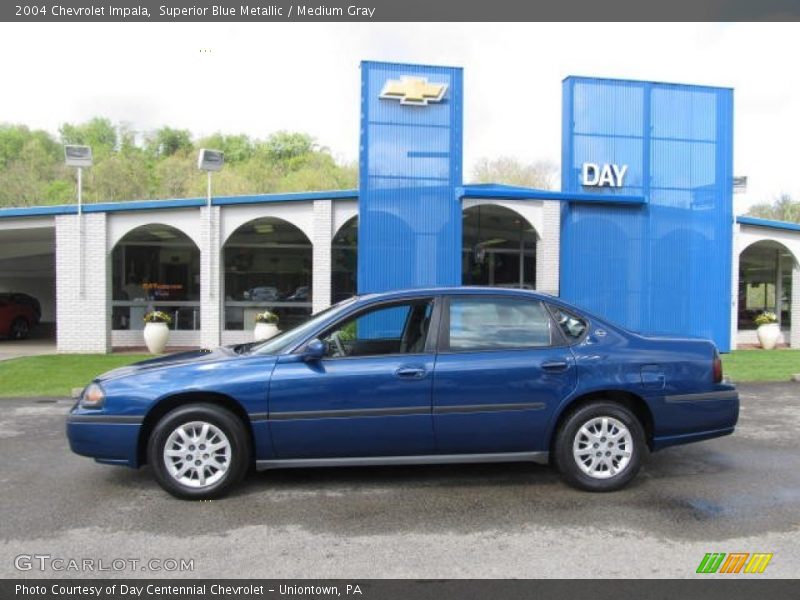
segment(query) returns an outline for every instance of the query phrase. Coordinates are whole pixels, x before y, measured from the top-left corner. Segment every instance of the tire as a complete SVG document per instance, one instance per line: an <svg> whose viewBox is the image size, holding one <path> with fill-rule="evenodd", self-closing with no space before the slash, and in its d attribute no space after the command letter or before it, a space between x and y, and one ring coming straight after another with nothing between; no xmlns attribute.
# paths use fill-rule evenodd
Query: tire
<svg viewBox="0 0 800 600"><path fill-rule="evenodd" d="M197 500L219 498L240 482L250 468L252 461L251 439L242 421L231 412L214 404L198 403L181 406L168 413L158 421L148 440L147 457L156 479L163 489L178 498Z"/></svg>
<svg viewBox="0 0 800 600"><path fill-rule="evenodd" d="M9 337L12 339L19 340L26 339L30 332L30 325L26 319L22 317L18 317L12 321L9 331Z"/></svg>
<svg viewBox="0 0 800 600"><path fill-rule="evenodd" d="M555 443L555 463L565 483L582 490L596 492L607 492L619 490L630 482L637 474L648 451L643 427L636 416L622 405L606 401L598 401L578 408L565 419L558 431Z"/></svg>

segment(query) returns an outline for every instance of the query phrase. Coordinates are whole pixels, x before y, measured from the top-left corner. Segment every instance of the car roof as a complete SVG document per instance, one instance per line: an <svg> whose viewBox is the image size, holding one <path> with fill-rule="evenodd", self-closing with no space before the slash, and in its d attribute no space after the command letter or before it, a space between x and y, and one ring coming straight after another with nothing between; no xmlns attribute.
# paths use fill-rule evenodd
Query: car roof
<svg viewBox="0 0 800 600"><path fill-rule="evenodd" d="M389 300L395 298L402 298L418 296L457 295L486 295L525 296L531 298L554 300L558 299L548 294L526 289L483 286L445 286L441 287L430 287L412 288L376 293L363 294L358 296L358 300Z"/></svg>

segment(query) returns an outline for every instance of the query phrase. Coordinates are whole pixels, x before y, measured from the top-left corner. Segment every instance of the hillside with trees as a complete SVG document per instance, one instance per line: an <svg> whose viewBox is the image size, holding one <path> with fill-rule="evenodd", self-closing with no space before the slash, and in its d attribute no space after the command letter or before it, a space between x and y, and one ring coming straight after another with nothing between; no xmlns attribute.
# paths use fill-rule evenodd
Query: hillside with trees
<svg viewBox="0 0 800 600"><path fill-rule="evenodd" d="M788 194L783 194L771 203L760 203L752 206L748 212L748 216L758 217L767 219L800 223L800 202L794 201Z"/></svg>
<svg viewBox="0 0 800 600"><path fill-rule="evenodd" d="M314 138L304 133L277 132L264 139L252 138L244 134L232 135L219 133L195 140L189 131L167 127L139 136L122 124L114 124L102 117L80 124L63 124L57 137L45 131L30 129L23 125L0 124L0 207L74 203L75 199L75 172L64 165L63 144L84 144L92 147L95 166L84 171L83 197L85 202L104 202L125 200L200 197L206 195L205 178L196 167L198 149L204 147L225 151L226 168L215 175L214 194L219 196L241 194L354 188L357 184L357 165L338 162L327 149L316 144Z"/></svg>

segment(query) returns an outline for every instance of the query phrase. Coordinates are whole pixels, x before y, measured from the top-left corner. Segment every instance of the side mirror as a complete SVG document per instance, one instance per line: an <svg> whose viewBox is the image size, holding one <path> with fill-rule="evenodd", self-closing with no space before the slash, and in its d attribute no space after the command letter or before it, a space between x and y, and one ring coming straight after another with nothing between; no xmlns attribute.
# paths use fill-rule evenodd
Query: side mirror
<svg viewBox="0 0 800 600"><path fill-rule="evenodd" d="M314 361L322 359L326 353L326 344L320 340L316 338L308 342L306 345L304 353L304 360L309 361Z"/></svg>

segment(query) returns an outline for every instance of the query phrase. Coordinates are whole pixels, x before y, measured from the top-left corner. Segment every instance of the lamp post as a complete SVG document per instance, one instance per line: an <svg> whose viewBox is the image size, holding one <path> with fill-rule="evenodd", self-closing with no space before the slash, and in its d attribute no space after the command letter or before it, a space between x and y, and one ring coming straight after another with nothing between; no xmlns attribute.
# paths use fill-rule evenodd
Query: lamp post
<svg viewBox="0 0 800 600"><path fill-rule="evenodd" d="M93 160L91 147L83 145L65 145L65 164L69 167L75 167L77 170L77 207L76 218L77 228L78 294L81 299L84 294L83 238L82 217L82 174L83 168L87 168L92 166Z"/></svg>
<svg viewBox="0 0 800 600"><path fill-rule="evenodd" d="M208 271L209 275L208 298L213 298L214 259L212 261L212 247L216 241L213 231L212 206L212 172L220 171L224 164L224 152L210 149L201 149L198 158L198 168L207 172L207 214L208 242L209 246L208 250L209 264Z"/></svg>

